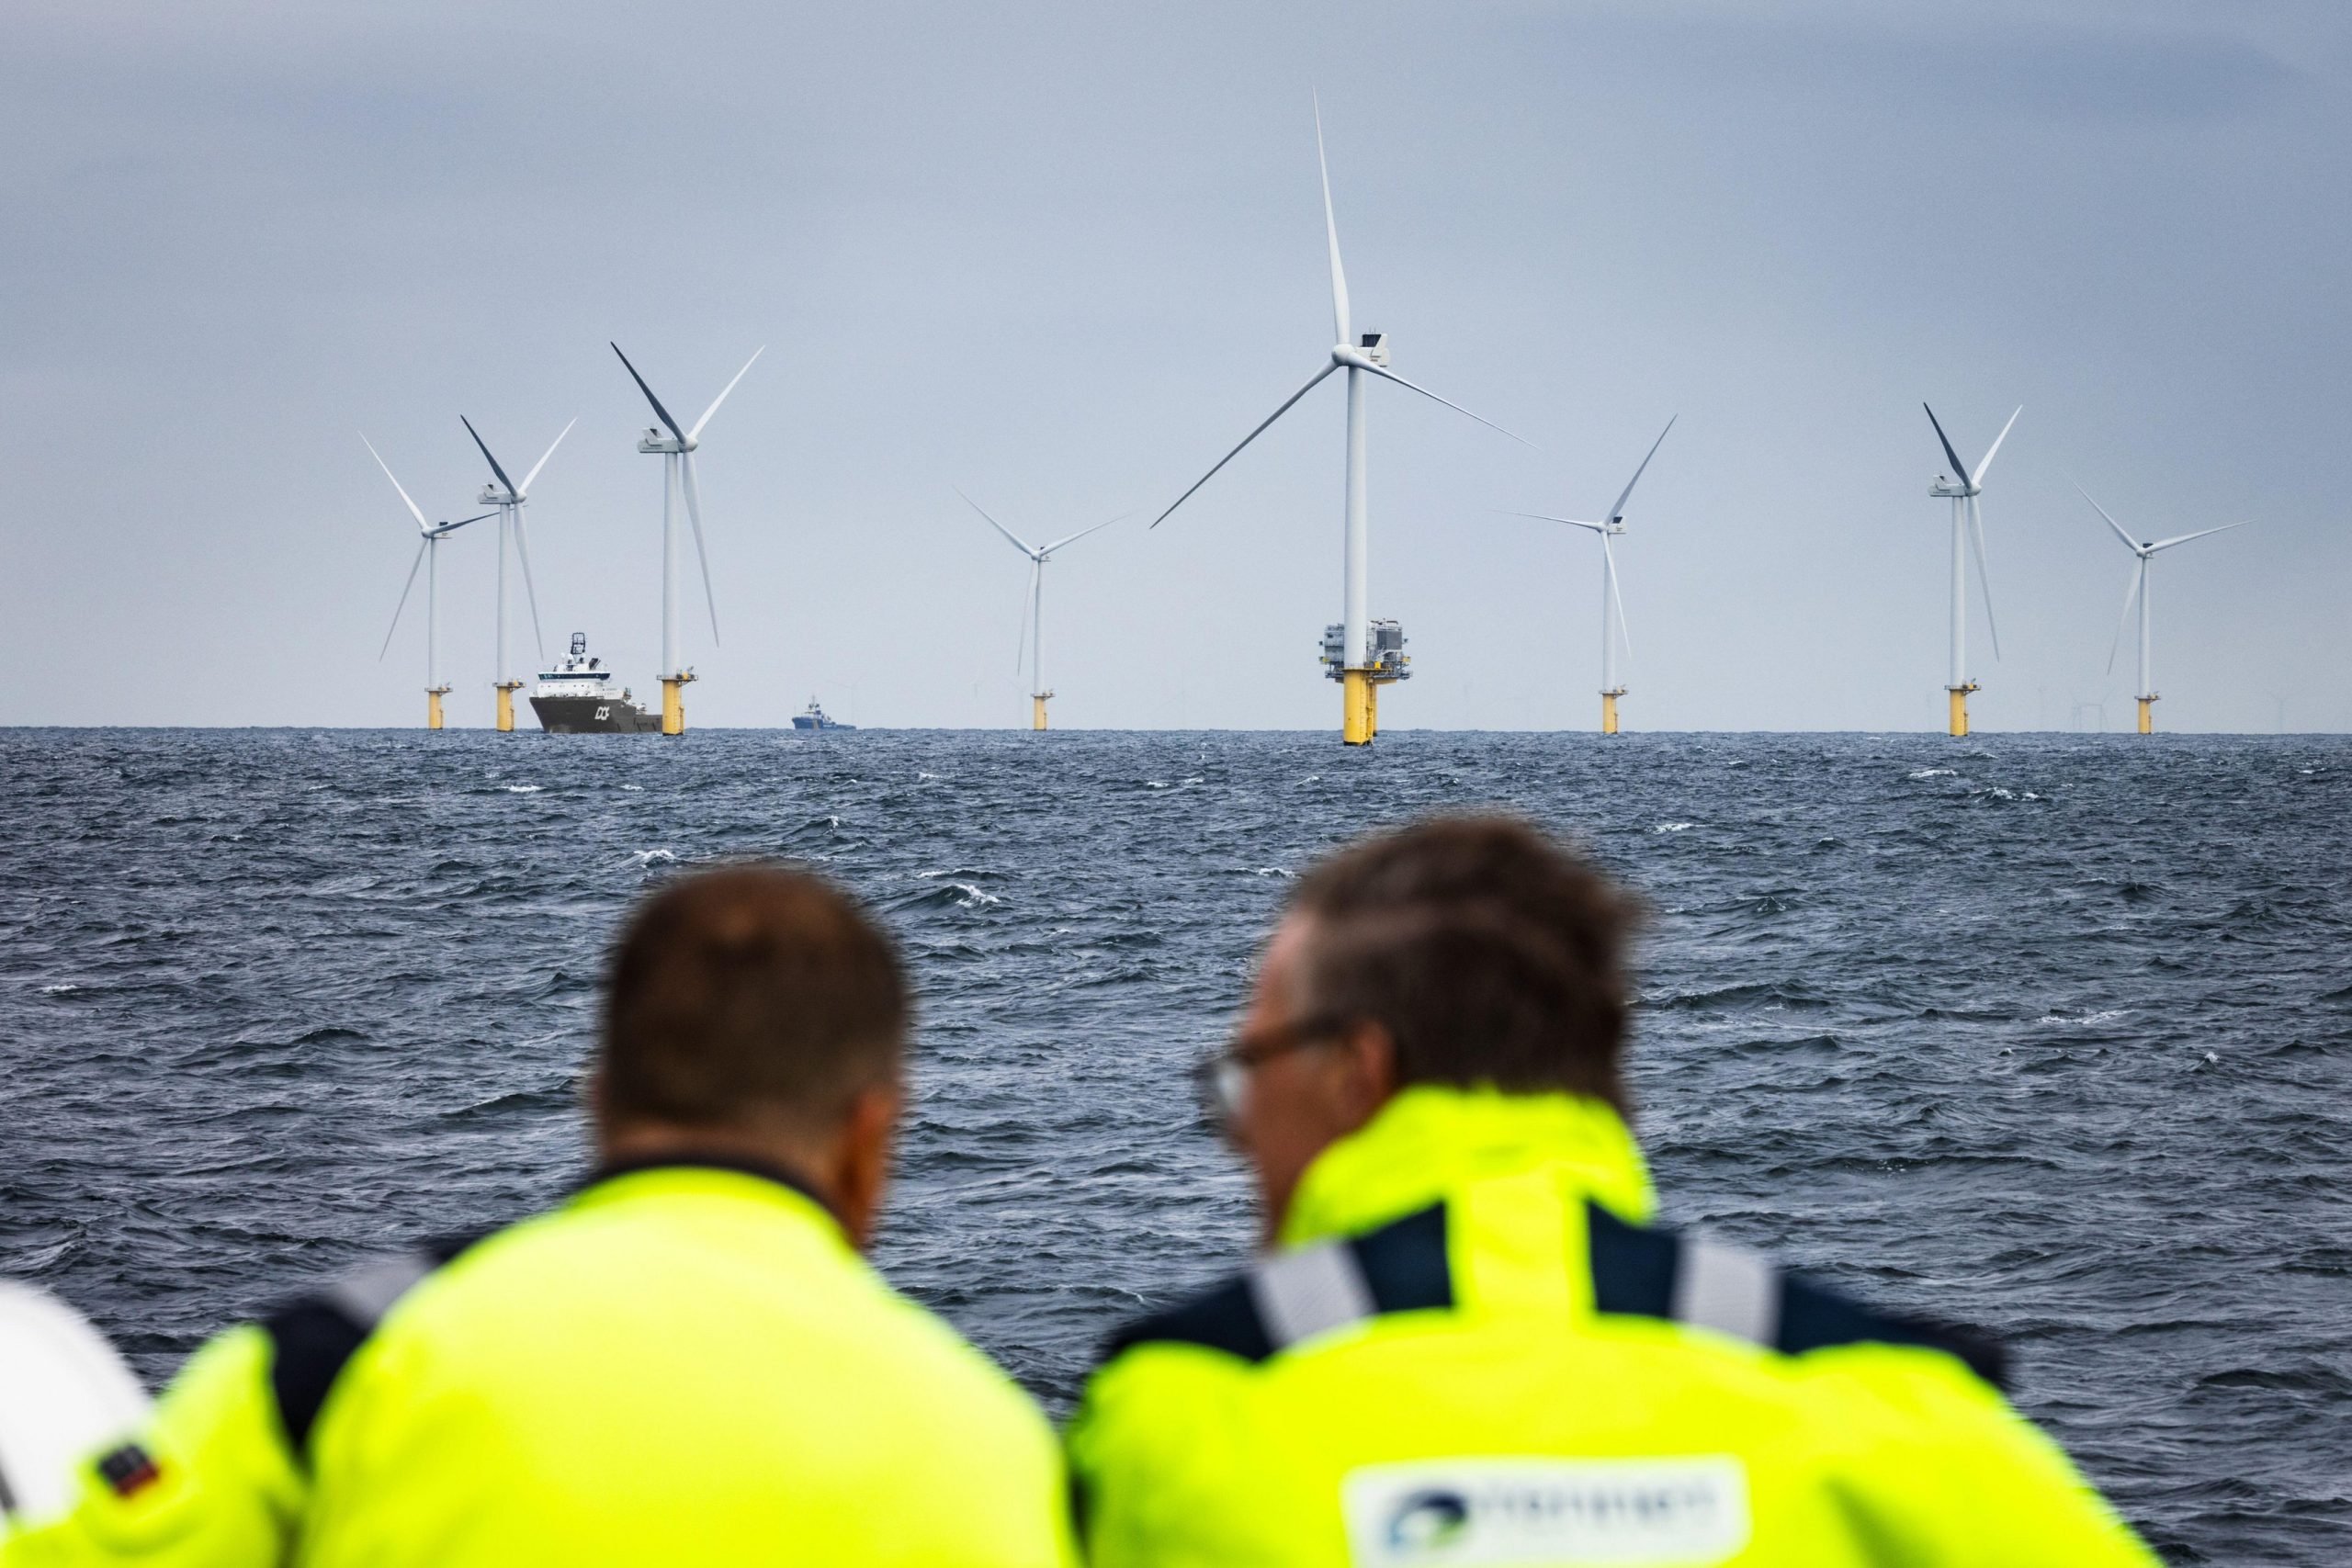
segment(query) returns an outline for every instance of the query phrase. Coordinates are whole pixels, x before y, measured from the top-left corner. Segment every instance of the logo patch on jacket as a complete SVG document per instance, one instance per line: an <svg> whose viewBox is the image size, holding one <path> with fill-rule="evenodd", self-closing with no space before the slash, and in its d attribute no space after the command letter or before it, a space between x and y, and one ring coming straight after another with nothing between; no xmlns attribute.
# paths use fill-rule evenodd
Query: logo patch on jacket
<svg viewBox="0 0 2352 1568"><path fill-rule="evenodd" d="M1745 1547L1751 1533L1745 1466L1731 1456L1622 1460L1469 1457L1365 1467L1347 1475L1341 1497L1355 1568L1507 1568L1563 1562L1634 1565L1708 1563L1726 1560Z"/></svg>
<svg viewBox="0 0 2352 1568"><path fill-rule="evenodd" d="M96 1466L99 1477L118 1497L128 1499L162 1479L162 1472L157 1462L144 1448L133 1441L113 1449L98 1458Z"/></svg>

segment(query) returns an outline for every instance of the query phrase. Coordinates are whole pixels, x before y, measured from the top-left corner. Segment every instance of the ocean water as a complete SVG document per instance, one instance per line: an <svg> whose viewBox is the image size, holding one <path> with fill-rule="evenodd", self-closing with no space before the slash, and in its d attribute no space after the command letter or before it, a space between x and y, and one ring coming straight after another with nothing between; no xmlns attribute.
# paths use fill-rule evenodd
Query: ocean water
<svg viewBox="0 0 2352 1568"><path fill-rule="evenodd" d="M204 1336L363 1256L422 1235L496 1224L553 1200L583 1170L577 1098L605 944L633 897L696 862L754 852L814 861L874 903L903 940L922 990L918 1093L879 1263L1061 1408L1112 1325L1244 1259L1253 1226L1241 1174L1195 1121L1184 1070L1229 1024L1257 942L1298 869L1353 831L1440 807L1504 805L1578 837L1651 901L1632 1077L1668 1218L1708 1224L1885 1303L1977 1324L2007 1338L2020 1363L2019 1398L2175 1562L2352 1562L2352 889L2346 872L2352 744L2337 738L1495 736L1396 733L1358 754L1320 735L707 732L683 740L469 733L0 730L0 1272L53 1288L95 1317L154 1382Z"/></svg>

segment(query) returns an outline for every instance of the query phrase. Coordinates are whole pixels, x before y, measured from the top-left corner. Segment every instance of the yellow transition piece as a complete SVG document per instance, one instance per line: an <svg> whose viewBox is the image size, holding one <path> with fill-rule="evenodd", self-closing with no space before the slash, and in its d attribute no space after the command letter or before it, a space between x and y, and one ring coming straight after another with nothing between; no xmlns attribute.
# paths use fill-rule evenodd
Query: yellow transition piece
<svg viewBox="0 0 2352 1568"><path fill-rule="evenodd" d="M695 678L690 672L662 678L662 733L667 736L683 735L685 728L683 700L683 686Z"/></svg>
<svg viewBox="0 0 2352 1568"><path fill-rule="evenodd" d="M520 682L495 682L496 699L496 730L502 733L513 732L514 727L513 694L522 686Z"/></svg>
<svg viewBox="0 0 2352 1568"><path fill-rule="evenodd" d="M1949 699L1949 734L1952 737L1964 737L1970 733L1967 703L1968 694L1977 688L1973 682L1965 686L1948 688Z"/></svg>
<svg viewBox="0 0 2352 1568"><path fill-rule="evenodd" d="M1376 692L1368 669L1348 668L1343 671L1343 740L1346 744L1358 745L1369 743L1376 732Z"/></svg>

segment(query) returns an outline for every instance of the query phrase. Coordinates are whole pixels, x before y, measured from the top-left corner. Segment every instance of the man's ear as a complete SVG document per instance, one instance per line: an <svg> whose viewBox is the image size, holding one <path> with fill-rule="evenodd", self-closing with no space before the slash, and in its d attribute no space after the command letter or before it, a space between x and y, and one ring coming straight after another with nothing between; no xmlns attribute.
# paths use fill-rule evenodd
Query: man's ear
<svg viewBox="0 0 2352 1568"><path fill-rule="evenodd" d="M1357 1127L1368 1122L1399 1089L1396 1043L1385 1026L1368 1020L1357 1022L1341 1042L1340 1053L1345 1067L1342 1089L1345 1113Z"/></svg>
<svg viewBox="0 0 2352 1568"><path fill-rule="evenodd" d="M829 1185L837 1213L854 1246L863 1252L868 1246L879 1217L889 1176L895 1131L903 1105L903 1090L892 1080L860 1090L851 1101L841 1125Z"/></svg>

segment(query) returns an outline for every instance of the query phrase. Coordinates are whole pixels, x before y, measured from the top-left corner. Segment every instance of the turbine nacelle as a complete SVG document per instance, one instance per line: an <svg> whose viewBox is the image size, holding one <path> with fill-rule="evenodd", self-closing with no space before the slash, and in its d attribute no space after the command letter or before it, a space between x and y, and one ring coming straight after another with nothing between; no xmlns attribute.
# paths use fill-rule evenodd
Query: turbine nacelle
<svg viewBox="0 0 2352 1568"><path fill-rule="evenodd" d="M699 443L691 435L682 437L673 434L658 426L646 428L636 448L641 453L651 455L685 453L697 449Z"/></svg>
<svg viewBox="0 0 2352 1568"><path fill-rule="evenodd" d="M1929 493L1932 497L1946 499L1964 499L1983 493L1980 487L1955 481L1948 475L1939 475L1935 482L1931 485Z"/></svg>
<svg viewBox="0 0 2352 1568"><path fill-rule="evenodd" d="M478 493L477 503L492 507L521 504L525 498L505 488L493 484L485 484Z"/></svg>
<svg viewBox="0 0 2352 1568"><path fill-rule="evenodd" d="M1359 344L1351 346L1343 343L1335 346L1330 353L1336 366L1375 371L1385 368L1391 362L1384 333L1363 333Z"/></svg>

